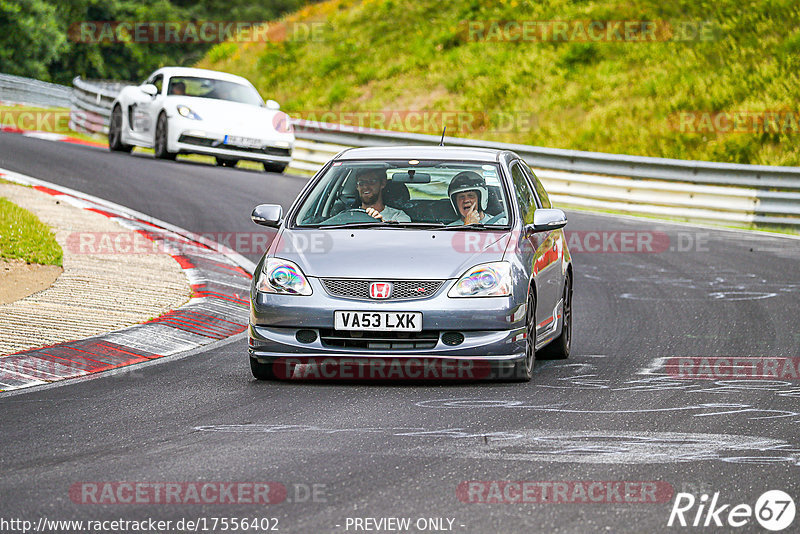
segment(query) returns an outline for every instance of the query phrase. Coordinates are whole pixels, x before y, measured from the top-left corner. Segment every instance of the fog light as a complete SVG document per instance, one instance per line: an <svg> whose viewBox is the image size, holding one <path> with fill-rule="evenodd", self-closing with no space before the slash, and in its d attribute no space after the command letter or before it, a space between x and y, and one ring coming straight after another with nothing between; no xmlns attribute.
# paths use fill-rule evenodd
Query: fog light
<svg viewBox="0 0 800 534"><path fill-rule="evenodd" d="M445 332L442 336L442 342L446 345L451 346L455 346L461 344L465 339L463 334L459 332Z"/></svg>
<svg viewBox="0 0 800 534"><path fill-rule="evenodd" d="M317 334L315 330L304 329L296 331L296 338L298 342L305 343L314 343L317 339Z"/></svg>

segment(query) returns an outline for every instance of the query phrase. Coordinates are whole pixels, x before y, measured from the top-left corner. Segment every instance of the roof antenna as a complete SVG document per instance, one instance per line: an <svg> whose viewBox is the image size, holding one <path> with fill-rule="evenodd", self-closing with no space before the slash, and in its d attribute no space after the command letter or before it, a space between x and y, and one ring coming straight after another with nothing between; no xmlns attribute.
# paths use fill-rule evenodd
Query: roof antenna
<svg viewBox="0 0 800 534"><path fill-rule="evenodd" d="M439 144L439 146L444 146L444 139L446 130L446 126L445 125L442 135L441 140Z"/></svg>

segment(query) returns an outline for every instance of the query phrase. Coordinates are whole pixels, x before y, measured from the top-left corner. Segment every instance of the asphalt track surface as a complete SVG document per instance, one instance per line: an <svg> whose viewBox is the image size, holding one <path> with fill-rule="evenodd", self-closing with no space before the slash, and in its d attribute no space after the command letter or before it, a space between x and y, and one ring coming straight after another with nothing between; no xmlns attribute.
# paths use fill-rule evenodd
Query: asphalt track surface
<svg viewBox="0 0 800 534"><path fill-rule="evenodd" d="M754 504L764 491L778 489L800 498L800 381L784 371L784 379L676 379L661 364L672 357L800 357L800 240L571 212L568 231L640 232L668 239L668 247L656 252L573 252L575 273L573 356L567 361L538 362L530 384L462 383L376 383L258 382L250 377L245 340L240 336L228 343L185 358L64 385L0 397L0 519L167 519L223 517L277 518L280 532L355 532L353 518L409 517L413 523L419 518L452 518L452 532L620 532L691 531L695 528L666 527L675 496L658 503L585 502L551 503L463 503L456 490L463 481L661 481L675 492L719 494L719 504ZM259 202L276 202L288 206L305 181L301 178L111 153L101 150L0 133L0 166L116 202L195 232L253 232L248 212ZM84 504L71 500L69 489L80 482L278 481L288 487L288 500L278 504ZM764 532L753 518L737 532ZM316 499L304 499L306 486L318 485ZM690 524L698 508L685 513Z"/></svg>

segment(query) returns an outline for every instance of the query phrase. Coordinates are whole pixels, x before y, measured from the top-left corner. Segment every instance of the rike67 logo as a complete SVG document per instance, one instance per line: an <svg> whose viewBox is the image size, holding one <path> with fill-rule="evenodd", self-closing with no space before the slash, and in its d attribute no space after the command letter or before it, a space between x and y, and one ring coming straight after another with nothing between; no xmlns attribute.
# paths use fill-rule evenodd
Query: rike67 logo
<svg viewBox="0 0 800 534"><path fill-rule="evenodd" d="M780 490L770 490L761 495L757 500L754 507L744 503L736 505L722 504L719 498L721 493L717 492L709 499L709 494L703 494L698 500L692 493L677 493L667 525L671 526L715 527L741 527L751 523L753 517L764 528L771 531L782 531L793 523L796 511L794 501L791 496Z"/></svg>

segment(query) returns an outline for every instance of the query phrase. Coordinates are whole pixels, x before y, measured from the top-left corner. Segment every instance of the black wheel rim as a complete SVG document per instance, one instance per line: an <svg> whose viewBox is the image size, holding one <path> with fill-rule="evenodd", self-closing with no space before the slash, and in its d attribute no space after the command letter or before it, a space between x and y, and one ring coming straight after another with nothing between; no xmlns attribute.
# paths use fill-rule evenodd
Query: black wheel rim
<svg viewBox="0 0 800 534"><path fill-rule="evenodd" d="M158 120L156 136L156 143L159 153L166 154L166 143L165 122L163 114Z"/></svg>
<svg viewBox="0 0 800 534"><path fill-rule="evenodd" d="M529 297L527 305L526 316L526 371L529 376L532 372L535 353L536 327L535 320L535 301Z"/></svg>
<svg viewBox="0 0 800 534"><path fill-rule="evenodd" d="M119 141L121 133L121 126L120 124L121 114L118 108L114 110L112 116L110 130L110 139L112 146L116 146Z"/></svg>

